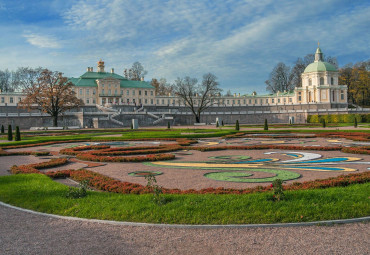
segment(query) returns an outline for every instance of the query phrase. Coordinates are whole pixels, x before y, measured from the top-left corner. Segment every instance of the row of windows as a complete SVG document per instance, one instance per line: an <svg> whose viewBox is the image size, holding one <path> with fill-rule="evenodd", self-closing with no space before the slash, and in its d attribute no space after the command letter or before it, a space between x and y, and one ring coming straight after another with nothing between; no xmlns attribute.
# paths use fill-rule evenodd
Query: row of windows
<svg viewBox="0 0 370 255"><path fill-rule="evenodd" d="M15 98L13 97L9 97L9 103L15 103ZM5 103L5 97L1 97L1 98L0 102L3 103ZM18 97L18 102L22 101L21 100L21 97Z"/></svg>
<svg viewBox="0 0 370 255"><path fill-rule="evenodd" d="M90 95L90 89L86 89L85 93L87 96ZM79 95L83 96L83 89L79 89ZM108 95L112 95L112 90L110 89L107 90L108 94ZM118 95L118 91L116 88L114 91L114 95ZM94 95L96 95L96 91L94 88L92 91L93 96ZM130 90L126 90L126 95L129 96L130 92ZM145 90L144 93L145 96L148 96L148 91ZM150 91L150 95L152 96L154 95L154 91ZM135 96L135 90L132 90L132 95ZM140 97L141 94L142 96L142 91L140 90L138 92ZM124 94L124 90L119 91L121 92L120 95L122 95ZM102 94L105 94L105 89L102 89Z"/></svg>
<svg viewBox="0 0 370 255"><path fill-rule="evenodd" d="M270 104L279 103L287 103L287 102L291 103L293 102L292 98L278 98L276 101L275 98L270 99L272 100L266 99L258 99L250 99L248 100L249 104L267 104L272 103ZM242 100L238 99L239 100L232 99L234 100L224 99L218 99L220 100L214 99L216 100L211 100L211 104L216 105L231 105L229 104L236 105L240 105L243 103L244 105L248 104L246 99ZM167 104L171 104L172 102L173 106L177 101L177 105L180 102L173 99L157 99L156 102L158 104L163 104L161 105ZM184 103L185 102L181 103L184 104ZM199 101L198 104L200 103Z"/></svg>
<svg viewBox="0 0 370 255"><path fill-rule="evenodd" d="M320 85L324 85L325 84L324 77L321 77L320 80ZM330 79L330 85L334 85L334 79L332 76ZM312 86L312 80L313 79L309 78L308 83L309 86Z"/></svg>

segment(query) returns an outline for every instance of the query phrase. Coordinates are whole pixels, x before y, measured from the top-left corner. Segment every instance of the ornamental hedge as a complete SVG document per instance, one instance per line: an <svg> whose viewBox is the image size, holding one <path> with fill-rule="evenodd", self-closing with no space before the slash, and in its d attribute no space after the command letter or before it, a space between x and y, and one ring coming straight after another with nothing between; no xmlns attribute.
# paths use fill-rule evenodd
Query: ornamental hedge
<svg viewBox="0 0 370 255"><path fill-rule="evenodd" d="M307 118L307 123L321 123L322 120L325 120L326 123L354 123L355 119L360 123L370 123L370 114L328 114L326 115L308 115Z"/></svg>

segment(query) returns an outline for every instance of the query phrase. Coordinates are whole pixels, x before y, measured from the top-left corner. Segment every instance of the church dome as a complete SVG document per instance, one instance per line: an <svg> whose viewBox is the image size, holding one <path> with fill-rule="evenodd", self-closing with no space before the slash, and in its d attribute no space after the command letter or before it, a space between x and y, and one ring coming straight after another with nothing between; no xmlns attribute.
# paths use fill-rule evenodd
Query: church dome
<svg viewBox="0 0 370 255"><path fill-rule="evenodd" d="M304 73L315 72L336 71L334 72L338 71L335 66L327 62L318 61L310 64L305 68Z"/></svg>

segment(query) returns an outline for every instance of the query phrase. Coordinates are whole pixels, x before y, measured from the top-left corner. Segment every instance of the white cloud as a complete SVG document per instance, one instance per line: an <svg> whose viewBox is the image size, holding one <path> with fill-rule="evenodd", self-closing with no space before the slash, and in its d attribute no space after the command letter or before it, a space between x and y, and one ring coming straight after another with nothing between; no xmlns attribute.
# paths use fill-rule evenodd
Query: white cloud
<svg viewBox="0 0 370 255"><path fill-rule="evenodd" d="M40 48L50 48L55 49L60 48L62 47L60 42L55 38L51 36L41 35L34 33L27 33L23 34L23 38L24 36L29 44L30 42L30 44Z"/></svg>

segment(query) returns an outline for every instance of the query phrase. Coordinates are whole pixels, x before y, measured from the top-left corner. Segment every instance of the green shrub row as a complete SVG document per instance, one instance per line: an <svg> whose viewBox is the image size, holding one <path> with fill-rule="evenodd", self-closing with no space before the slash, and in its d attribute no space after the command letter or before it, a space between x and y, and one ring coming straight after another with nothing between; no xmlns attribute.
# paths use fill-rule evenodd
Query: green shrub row
<svg viewBox="0 0 370 255"><path fill-rule="evenodd" d="M326 123L354 123L356 118L358 123L370 123L370 114L329 114L327 115L308 115L307 119L307 123L322 123L322 120L325 120Z"/></svg>

